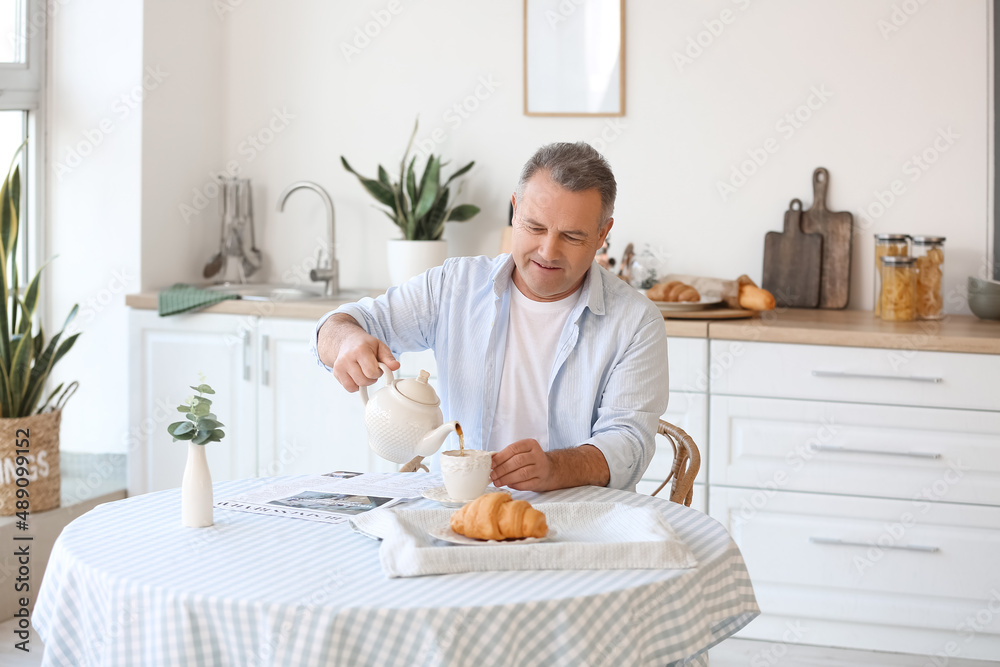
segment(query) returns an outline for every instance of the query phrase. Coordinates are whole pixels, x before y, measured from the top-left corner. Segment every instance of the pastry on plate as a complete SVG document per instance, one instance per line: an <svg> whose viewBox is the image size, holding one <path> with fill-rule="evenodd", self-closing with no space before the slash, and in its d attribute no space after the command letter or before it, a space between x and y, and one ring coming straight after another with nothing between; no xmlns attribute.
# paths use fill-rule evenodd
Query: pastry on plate
<svg viewBox="0 0 1000 667"><path fill-rule="evenodd" d="M468 503L452 515L450 522L451 529L456 533L473 539L492 540L519 539L528 537L541 538L547 536L548 530L545 515L523 500L513 500L510 494L506 492L485 494Z"/></svg>
<svg viewBox="0 0 1000 667"><path fill-rule="evenodd" d="M654 301L669 302L698 302L701 298L699 292L691 285L678 281L671 281L663 283L659 283L648 289L646 294L648 298Z"/></svg>

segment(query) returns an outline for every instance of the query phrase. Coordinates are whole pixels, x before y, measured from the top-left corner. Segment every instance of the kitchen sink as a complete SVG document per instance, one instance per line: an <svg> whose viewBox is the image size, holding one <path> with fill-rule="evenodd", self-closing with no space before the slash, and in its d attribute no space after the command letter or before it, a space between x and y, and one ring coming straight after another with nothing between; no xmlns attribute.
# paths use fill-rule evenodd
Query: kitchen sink
<svg viewBox="0 0 1000 667"><path fill-rule="evenodd" d="M259 283L255 284L223 283L206 287L207 290L230 294L235 294L246 300L297 301L322 299L337 300L357 299L368 295L368 291L356 290L342 290L337 294L327 298L323 293L322 286Z"/></svg>

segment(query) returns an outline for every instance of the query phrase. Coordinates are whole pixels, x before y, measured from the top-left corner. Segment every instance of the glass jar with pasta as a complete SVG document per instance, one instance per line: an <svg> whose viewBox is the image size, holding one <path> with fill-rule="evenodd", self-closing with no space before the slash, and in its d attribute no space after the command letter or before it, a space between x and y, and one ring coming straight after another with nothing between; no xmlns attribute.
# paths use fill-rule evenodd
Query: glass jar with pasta
<svg viewBox="0 0 1000 667"><path fill-rule="evenodd" d="M929 320L941 319L943 315L943 301L942 282L944 257L943 248L946 237L936 236L913 236L912 241L912 255L915 259L915 265L917 274L916 291L916 314L918 319Z"/></svg>
<svg viewBox="0 0 1000 667"><path fill-rule="evenodd" d="M903 234L875 234L875 261L874 284L875 288L874 297L874 313L876 317L880 316L881 304L881 273L882 269L881 256L910 256L910 236Z"/></svg>
<svg viewBox="0 0 1000 667"><path fill-rule="evenodd" d="M915 319L916 278L915 259L911 257L893 256L883 256L881 260L882 264L881 275L882 285L881 292L880 317L887 321L911 321Z"/></svg>

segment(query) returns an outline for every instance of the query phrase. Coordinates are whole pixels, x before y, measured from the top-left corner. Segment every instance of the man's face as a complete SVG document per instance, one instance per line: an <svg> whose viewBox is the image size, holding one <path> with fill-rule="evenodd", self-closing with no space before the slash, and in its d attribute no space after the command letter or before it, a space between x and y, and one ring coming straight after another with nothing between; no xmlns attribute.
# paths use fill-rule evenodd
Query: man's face
<svg viewBox="0 0 1000 667"><path fill-rule="evenodd" d="M526 183L521 201L513 200L514 209L512 241L512 254L516 267L513 277L515 285L528 298L538 301L555 301L567 297L580 287L587 272L612 225L612 219L601 230L601 199L597 189L574 192L565 189L552 180L547 171L539 171Z"/></svg>

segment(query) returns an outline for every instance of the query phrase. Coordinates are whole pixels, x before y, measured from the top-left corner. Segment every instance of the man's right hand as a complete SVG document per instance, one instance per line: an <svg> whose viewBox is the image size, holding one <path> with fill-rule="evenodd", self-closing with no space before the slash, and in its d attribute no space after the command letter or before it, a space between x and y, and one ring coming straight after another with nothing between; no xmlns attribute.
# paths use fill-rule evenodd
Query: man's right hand
<svg viewBox="0 0 1000 667"><path fill-rule="evenodd" d="M385 364L394 371L401 367L385 343L372 336L359 326L352 316L344 314L336 314L327 319L318 332L317 347L321 361L333 370L333 375L348 392L357 392L360 386L369 386L375 383L383 373L378 362Z"/></svg>

